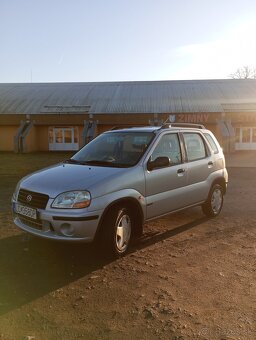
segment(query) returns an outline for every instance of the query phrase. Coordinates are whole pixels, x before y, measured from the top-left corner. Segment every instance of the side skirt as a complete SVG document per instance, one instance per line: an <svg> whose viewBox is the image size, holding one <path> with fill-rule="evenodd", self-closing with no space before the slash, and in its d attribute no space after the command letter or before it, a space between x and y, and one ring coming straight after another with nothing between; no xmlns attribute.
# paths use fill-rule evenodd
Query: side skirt
<svg viewBox="0 0 256 340"><path fill-rule="evenodd" d="M206 202L204 201L200 201L202 202L199 202L195 204L187 206L186 207L175 210L172 211L158 216L153 217L149 219L147 219L143 222L147 222L160 218L174 213L185 210L189 208L190 208L202 205L202 204Z"/></svg>

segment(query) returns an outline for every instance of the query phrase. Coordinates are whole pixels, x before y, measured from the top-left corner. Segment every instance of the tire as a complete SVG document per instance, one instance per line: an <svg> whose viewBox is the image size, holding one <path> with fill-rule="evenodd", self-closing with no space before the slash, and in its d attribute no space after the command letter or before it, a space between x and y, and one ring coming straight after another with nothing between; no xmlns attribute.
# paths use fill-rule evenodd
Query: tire
<svg viewBox="0 0 256 340"><path fill-rule="evenodd" d="M112 257L120 257L126 254L128 250L131 240L132 232L134 225L134 218L131 211L127 208L123 206L117 206L112 208L107 214L104 219L100 237L101 241L100 243L103 250Z"/></svg>
<svg viewBox="0 0 256 340"><path fill-rule="evenodd" d="M224 197L223 191L223 187L222 186L218 184L214 184L211 189L207 200L202 206L202 209L204 214L209 217L215 217L219 215L222 209Z"/></svg>

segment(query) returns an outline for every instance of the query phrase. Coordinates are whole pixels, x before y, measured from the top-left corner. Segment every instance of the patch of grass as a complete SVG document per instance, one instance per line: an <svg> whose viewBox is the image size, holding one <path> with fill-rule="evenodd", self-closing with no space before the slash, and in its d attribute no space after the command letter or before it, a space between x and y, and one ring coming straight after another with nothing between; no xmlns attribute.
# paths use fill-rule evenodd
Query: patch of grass
<svg viewBox="0 0 256 340"><path fill-rule="evenodd" d="M71 157L73 153L64 152L52 152L42 152L26 154L18 154L6 152L0 152L0 212L10 211L11 207L11 200L12 194L15 189L17 183L20 179L26 175L35 171L62 161Z"/></svg>
<svg viewBox="0 0 256 340"><path fill-rule="evenodd" d="M71 157L73 153L69 152L41 152L25 154L18 154L6 152L0 152L0 176L14 176L22 177L32 172L42 168L62 161L66 159ZM0 177L0 183L4 180Z"/></svg>

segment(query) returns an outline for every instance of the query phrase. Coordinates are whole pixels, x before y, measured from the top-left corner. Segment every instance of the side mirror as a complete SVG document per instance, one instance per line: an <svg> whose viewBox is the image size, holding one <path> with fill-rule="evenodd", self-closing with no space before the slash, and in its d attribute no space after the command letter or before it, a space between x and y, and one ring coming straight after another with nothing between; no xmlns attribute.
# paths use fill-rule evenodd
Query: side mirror
<svg viewBox="0 0 256 340"><path fill-rule="evenodd" d="M170 159L167 157L157 157L153 162L151 159L148 161L147 168L150 172L151 171L157 168L161 168L168 167L170 164Z"/></svg>

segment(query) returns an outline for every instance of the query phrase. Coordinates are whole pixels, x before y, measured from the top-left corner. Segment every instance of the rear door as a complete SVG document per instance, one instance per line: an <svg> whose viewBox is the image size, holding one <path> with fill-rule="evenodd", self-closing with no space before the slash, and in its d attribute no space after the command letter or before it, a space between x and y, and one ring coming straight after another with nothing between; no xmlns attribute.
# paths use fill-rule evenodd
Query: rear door
<svg viewBox="0 0 256 340"><path fill-rule="evenodd" d="M187 178L188 188L187 186L187 191L190 198L190 204L194 204L203 201L205 201L208 195L210 189L209 185L211 184L207 180L212 172L214 171L214 158L211 153L204 139L200 133L194 132L183 132L184 143L187 156L188 165Z"/></svg>
<svg viewBox="0 0 256 340"><path fill-rule="evenodd" d="M169 157L170 161L170 166L164 168L160 168L149 171L147 169L147 165L145 164L146 195L147 209L147 219L162 215L186 206L187 198L186 190L187 182L187 165L184 161L184 157L181 148L179 133L167 133L162 136L155 147L150 154L146 161L147 164L148 159L154 160L158 157Z"/></svg>

